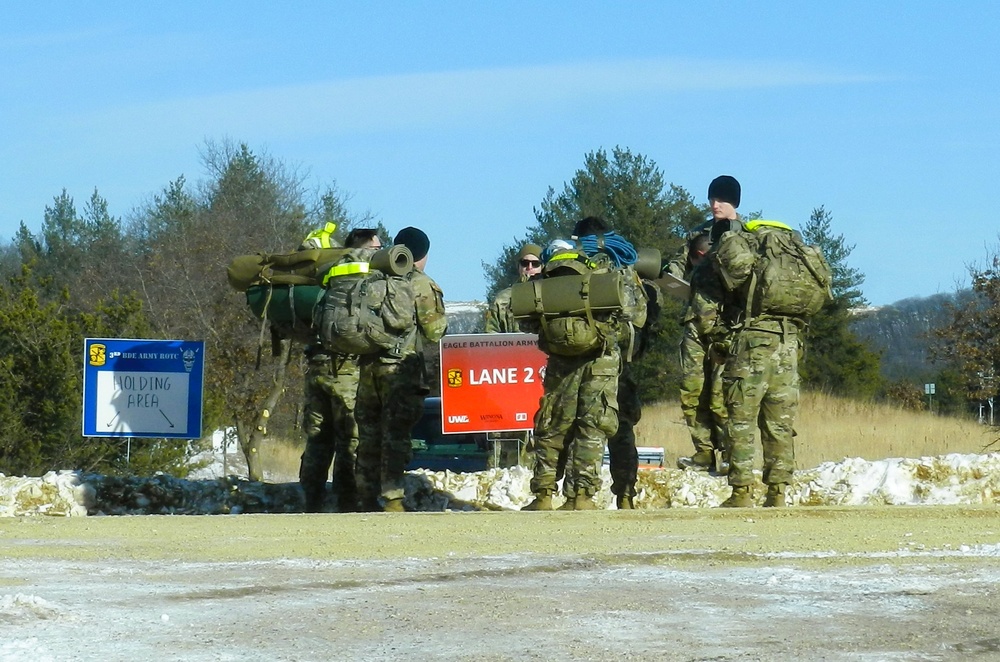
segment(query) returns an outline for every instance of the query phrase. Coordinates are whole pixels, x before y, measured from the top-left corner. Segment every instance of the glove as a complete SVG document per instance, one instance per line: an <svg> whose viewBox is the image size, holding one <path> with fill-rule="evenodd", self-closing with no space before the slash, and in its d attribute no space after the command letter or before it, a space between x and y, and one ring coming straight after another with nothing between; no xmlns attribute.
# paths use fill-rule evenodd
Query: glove
<svg viewBox="0 0 1000 662"><path fill-rule="evenodd" d="M726 341L719 341L710 343L708 351L710 359L717 365L724 365L730 354L730 343Z"/></svg>

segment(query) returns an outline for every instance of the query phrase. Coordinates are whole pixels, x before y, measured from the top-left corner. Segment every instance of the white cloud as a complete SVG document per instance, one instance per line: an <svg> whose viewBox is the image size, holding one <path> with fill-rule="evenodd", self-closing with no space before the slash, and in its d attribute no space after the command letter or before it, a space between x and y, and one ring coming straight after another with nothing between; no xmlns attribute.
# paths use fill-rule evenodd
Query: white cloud
<svg viewBox="0 0 1000 662"><path fill-rule="evenodd" d="M855 84L876 82L878 77L820 69L799 63L752 61L650 59L596 62L390 75L254 89L123 106L76 119L89 126L102 125L120 130L153 131L165 135L269 135L281 137L364 131L380 131L494 121L499 118L523 115L560 105L570 110L574 104L603 104L630 96L778 87Z"/></svg>

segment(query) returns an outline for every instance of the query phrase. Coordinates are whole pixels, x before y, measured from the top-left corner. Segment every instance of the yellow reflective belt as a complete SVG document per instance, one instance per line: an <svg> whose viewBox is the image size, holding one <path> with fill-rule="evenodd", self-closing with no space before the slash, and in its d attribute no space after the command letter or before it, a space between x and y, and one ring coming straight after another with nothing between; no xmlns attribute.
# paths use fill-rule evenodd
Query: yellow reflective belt
<svg viewBox="0 0 1000 662"><path fill-rule="evenodd" d="M323 285L326 286L330 278L348 275L369 273L370 267L369 262L352 262L335 265L330 268L323 279Z"/></svg>
<svg viewBox="0 0 1000 662"><path fill-rule="evenodd" d="M561 252L563 253L558 253L550 257L548 261L565 260L571 260L579 258L579 254L574 252Z"/></svg>

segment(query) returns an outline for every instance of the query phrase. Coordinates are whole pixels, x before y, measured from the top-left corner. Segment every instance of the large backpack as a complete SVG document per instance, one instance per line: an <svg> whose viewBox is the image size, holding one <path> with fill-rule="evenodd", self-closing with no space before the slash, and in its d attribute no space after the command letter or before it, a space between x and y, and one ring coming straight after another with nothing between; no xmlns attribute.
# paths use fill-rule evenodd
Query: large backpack
<svg viewBox="0 0 1000 662"><path fill-rule="evenodd" d="M342 259L348 250L341 248L314 249L278 254L262 253L235 257L227 268L227 278L232 288L245 293L248 306L257 318L270 322L271 330L279 336L307 343L315 342L318 328L316 319L317 307L324 293L321 280L331 264Z"/></svg>
<svg viewBox="0 0 1000 662"><path fill-rule="evenodd" d="M621 310L629 301L624 272L611 268L606 255L592 260L581 252L567 251L553 255L544 268L541 277L513 285L511 293L511 310L516 319L533 319L538 321L542 338L548 352L565 356L577 356L589 353L601 347L612 331L607 321L610 313Z"/></svg>
<svg viewBox="0 0 1000 662"><path fill-rule="evenodd" d="M319 336L324 347L333 352L360 355L382 353L400 356L416 332L416 309L414 292L411 281L413 266L412 254L404 245L383 249L352 249L328 270L323 282L326 289L319 307Z"/></svg>
<svg viewBox="0 0 1000 662"><path fill-rule="evenodd" d="M751 320L762 316L793 317L805 320L819 312L831 298L832 272L820 249L805 243L799 234L789 226L778 221L756 220L745 223L743 227L749 234L733 232L724 234L714 255L724 282L731 290L746 282L746 316Z"/></svg>

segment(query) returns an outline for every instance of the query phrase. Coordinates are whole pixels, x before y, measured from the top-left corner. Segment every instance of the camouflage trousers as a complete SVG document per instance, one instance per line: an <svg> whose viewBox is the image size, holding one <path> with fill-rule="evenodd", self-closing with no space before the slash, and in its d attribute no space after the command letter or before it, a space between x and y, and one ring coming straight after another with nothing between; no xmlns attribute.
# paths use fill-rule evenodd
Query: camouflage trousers
<svg viewBox="0 0 1000 662"><path fill-rule="evenodd" d="M427 391L424 382L422 358L415 354L398 363L384 363L375 358L362 360L356 414L359 430L359 439L356 474L359 498L363 506L371 507L380 495L386 500L404 497L404 472L412 457L412 429L422 415L424 397Z"/></svg>
<svg viewBox="0 0 1000 662"><path fill-rule="evenodd" d="M798 354L799 340L796 332L772 332L749 329L740 332L736 337L724 371L723 380L729 417L727 431L731 447L731 463L728 481L733 486L751 485L754 481L752 474L756 432L759 428L763 451L763 482L768 485L790 483L794 469L794 425L797 414L799 398Z"/></svg>
<svg viewBox="0 0 1000 662"><path fill-rule="evenodd" d="M340 505L352 505L356 497L355 466L358 443L358 429L355 417L355 404L359 378L357 360L349 357L320 353L309 357L306 369L303 429L307 435L305 449L301 457L299 480L304 490L321 502L332 463L334 492L340 496Z"/></svg>
<svg viewBox="0 0 1000 662"><path fill-rule="evenodd" d="M723 392L722 366L711 359L708 354L708 341L700 336L692 324L686 324L679 350L679 360L682 377L680 388L680 406L696 452L704 451L709 452L715 448L724 449L727 443L725 437L727 408Z"/></svg>
<svg viewBox="0 0 1000 662"><path fill-rule="evenodd" d="M543 385L544 393L535 421L535 464L531 487L534 493L555 492L560 468L565 467L564 492L567 497L592 496L599 491L601 484L600 469L607 440L618 429L617 396L621 357L617 346L596 358L549 356Z"/></svg>
<svg viewBox="0 0 1000 662"><path fill-rule="evenodd" d="M638 457L634 429L642 416L641 404L636 383L631 370L631 363L624 363L618 382L618 429L608 441L609 467L612 480L611 492L617 496L635 496L638 467Z"/></svg>

